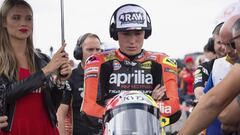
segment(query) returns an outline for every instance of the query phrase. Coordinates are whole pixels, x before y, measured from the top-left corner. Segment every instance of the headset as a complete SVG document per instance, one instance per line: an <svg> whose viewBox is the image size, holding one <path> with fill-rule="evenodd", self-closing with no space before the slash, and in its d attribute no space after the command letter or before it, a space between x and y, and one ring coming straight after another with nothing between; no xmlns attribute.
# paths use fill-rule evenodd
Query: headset
<svg viewBox="0 0 240 135"><path fill-rule="evenodd" d="M82 60L83 56L83 54L82 45L84 41L86 38L84 40L83 36L80 36L77 41L77 43L74 50L73 55L76 60Z"/></svg>
<svg viewBox="0 0 240 135"><path fill-rule="evenodd" d="M213 32L212 30L212 35L219 35L220 30L224 23L225 22L222 22L220 23L215 26Z"/></svg>
<svg viewBox="0 0 240 135"><path fill-rule="evenodd" d="M207 50L211 52L216 53L214 49L214 43L215 45L214 41L215 42L213 37L209 38L207 45Z"/></svg>
<svg viewBox="0 0 240 135"><path fill-rule="evenodd" d="M147 18L147 27L142 27L142 30L145 30L145 33L144 38L146 39L151 35L152 31L151 20L149 15L146 10L142 7L138 5L134 4L127 4L123 5L116 9L112 15L110 21L109 25L109 29L110 37L117 41L118 39L117 32L120 31L117 27L116 29L116 18L117 20L116 16L118 11L122 8L128 6L134 6L138 7L142 9L146 12ZM122 28L121 30L123 30Z"/></svg>

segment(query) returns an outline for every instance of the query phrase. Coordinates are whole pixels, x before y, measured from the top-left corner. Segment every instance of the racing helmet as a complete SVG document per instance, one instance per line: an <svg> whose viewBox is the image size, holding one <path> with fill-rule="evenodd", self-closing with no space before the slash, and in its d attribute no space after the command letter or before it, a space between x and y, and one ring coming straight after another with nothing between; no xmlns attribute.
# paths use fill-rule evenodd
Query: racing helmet
<svg viewBox="0 0 240 135"><path fill-rule="evenodd" d="M114 97L110 100L108 102L105 108L105 111L103 119L103 135L159 135L160 133L160 125L159 114L160 112L156 103L149 95L146 95L139 91L124 91Z"/></svg>
<svg viewBox="0 0 240 135"><path fill-rule="evenodd" d="M144 8L138 5L134 4L125 4L116 9L113 14L110 20L109 30L110 34L110 37L114 39L114 40L118 40L117 32L121 31L134 30L143 30L145 31L145 35L144 38L147 39L151 34L152 33L151 20L149 16L149 15Z"/></svg>

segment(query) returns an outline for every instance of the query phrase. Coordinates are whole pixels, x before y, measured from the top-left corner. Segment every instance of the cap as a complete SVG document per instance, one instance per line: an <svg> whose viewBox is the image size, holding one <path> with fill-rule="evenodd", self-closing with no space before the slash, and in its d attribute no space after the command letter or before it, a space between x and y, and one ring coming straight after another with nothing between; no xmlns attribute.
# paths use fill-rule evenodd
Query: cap
<svg viewBox="0 0 240 135"><path fill-rule="evenodd" d="M138 5L134 4L125 4L116 9L113 14L110 20L110 24L109 27L110 37L114 39L114 40L118 40L117 33L117 32L121 31L134 30L143 30L145 31L145 35L144 38L147 39L151 34L152 29L151 25L151 21L149 16L145 9L142 7Z"/></svg>
<svg viewBox="0 0 240 135"><path fill-rule="evenodd" d="M187 63L194 62L193 58L191 56L187 56L184 60L185 65Z"/></svg>
<svg viewBox="0 0 240 135"><path fill-rule="evenodd" d="M144 9L138 6L127 5L119 9L116 14L116 28L120 30L140 30L146 28L147 28L147 15Z"/></svg>

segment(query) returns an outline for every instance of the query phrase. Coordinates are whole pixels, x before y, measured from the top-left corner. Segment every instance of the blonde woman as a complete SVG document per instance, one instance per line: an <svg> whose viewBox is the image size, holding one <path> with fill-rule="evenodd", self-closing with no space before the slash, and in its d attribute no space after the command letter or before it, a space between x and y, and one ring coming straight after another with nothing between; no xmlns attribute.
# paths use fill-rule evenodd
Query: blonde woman
<svg viewBox="0 0 240 135"><path fill-rule="evenodd" d="M19 135L17 134L26 135L59 135L56 125L57 121L56 116L56 112L62 94L60 87L65 89L65 84L56 82L62 82L70 76L71 72L71 67L69 63L68 54L64 51L65 45L62 46L54 55L51 61L47 56L34 50L32 38L33 32L33 12L31 6L23 0L5 0L2 5L0 11L0 83L1 89L5 94L5 99L4 114L6 114L8 118L8 126L2 130L0 134L9 135ZM59 81L55 81L51 75L57 71L62 75L56 76Z"/></svg>

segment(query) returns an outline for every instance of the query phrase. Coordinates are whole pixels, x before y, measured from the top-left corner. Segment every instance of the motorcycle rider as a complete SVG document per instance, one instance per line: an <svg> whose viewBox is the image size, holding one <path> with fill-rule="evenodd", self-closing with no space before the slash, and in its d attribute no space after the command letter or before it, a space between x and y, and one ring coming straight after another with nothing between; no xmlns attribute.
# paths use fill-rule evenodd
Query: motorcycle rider
<svg viewBox="0 0 240 135"><path fill-rule="evenodd" d="M81 111L85 113L90 118L101 118L107 101L116 95L123 91L137 90L152 96L155 101L160 101L160 110L162 115L170 118L170 123L176 122L181 116L177 86L177 66L175 60L170 59L166 54L148 51L142 49L144 40L148 38L151 34L152 30L150 17L146 10L139 5L131 4L125 4L116 9L113 14L110 21L110 37L117 41L118 39L119 49L94 55L87 60L85 68L84 95Z"/></svg>

